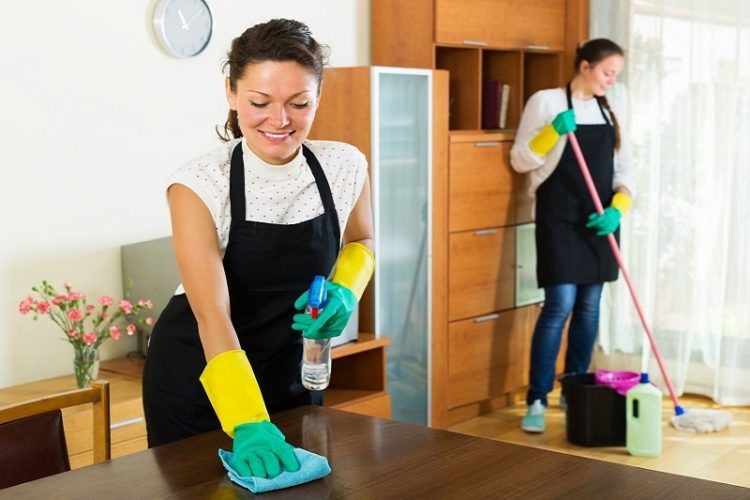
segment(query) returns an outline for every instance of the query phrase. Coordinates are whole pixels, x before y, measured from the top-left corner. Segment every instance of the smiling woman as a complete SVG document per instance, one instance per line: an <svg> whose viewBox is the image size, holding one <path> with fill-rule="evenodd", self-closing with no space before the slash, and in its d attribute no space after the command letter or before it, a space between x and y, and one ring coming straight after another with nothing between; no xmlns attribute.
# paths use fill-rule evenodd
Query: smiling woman
<svg viewBox="0 0 750 500"><path fill-rule="evenodd" d="M302 405L322 404L322 392L308 390L301 384L302 336L319 338L340 336L373 271L373 228L366 160L361 152L347 143L306 140L317 109L327 49L314 39L306 25L293 20L277 19L251 27L232 42L225 68L225 92L230 111L222 136L225 144L179 168L170 179L168 191L175 251L183 284L161 314L153 328L143 378L143 400L150 447L219 428L234 438L234 467L244 475L275 476L283 470L296 471L299 466L289 444L270 421L269 413ZM333 276L326 286L329 299L325 313L314 320L297 312L306 306L308 286L315 275Z"/></svg>

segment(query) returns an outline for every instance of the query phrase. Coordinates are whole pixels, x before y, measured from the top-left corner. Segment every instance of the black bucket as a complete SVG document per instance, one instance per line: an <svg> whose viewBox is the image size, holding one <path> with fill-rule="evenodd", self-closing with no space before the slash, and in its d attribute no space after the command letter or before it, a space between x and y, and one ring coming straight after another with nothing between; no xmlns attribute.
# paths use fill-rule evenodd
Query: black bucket
<svg viewBox="0 0 750 500"><path fill-rule="evenodd" d="M626 398L609 386L596 384L594 372L583 374L569 374L561 377L562 393L565 397L567 405L566 414L566 431L568 441L574 444L585 446L620 446L626 444Z"/></svg>

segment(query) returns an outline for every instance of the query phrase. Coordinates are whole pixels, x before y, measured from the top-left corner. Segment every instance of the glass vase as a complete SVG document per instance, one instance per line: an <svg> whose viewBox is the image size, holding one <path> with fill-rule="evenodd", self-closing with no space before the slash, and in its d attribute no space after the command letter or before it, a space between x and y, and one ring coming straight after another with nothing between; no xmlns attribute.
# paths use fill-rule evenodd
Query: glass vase
<svg viewBox="0 0 750 500"><path fill-rule="evenodd" d="M98 347L87 347L79 349L75 349L74 364L74 371L78 388L84 388L90 386L91 382L98 377L100 359Z"/></svg>

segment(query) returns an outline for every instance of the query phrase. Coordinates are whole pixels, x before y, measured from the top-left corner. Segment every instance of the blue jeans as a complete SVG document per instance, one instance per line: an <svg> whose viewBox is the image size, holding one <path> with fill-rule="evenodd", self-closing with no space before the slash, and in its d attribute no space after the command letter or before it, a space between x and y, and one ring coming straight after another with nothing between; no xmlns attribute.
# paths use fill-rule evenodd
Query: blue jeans
<svg viewBox="0 0 750 500"><path fill-rule="evenodd" d="M537 398L547 407L547 395L553 388L555 377L555 362L560 349L563 327L568 317L572 314L568 335L568 340L564 373L585 373L590 363L595 340L598 332L600 301L603 283L587 285L563 284L545 288L545 301L533 334L527 404L531 405Z"/></svg>

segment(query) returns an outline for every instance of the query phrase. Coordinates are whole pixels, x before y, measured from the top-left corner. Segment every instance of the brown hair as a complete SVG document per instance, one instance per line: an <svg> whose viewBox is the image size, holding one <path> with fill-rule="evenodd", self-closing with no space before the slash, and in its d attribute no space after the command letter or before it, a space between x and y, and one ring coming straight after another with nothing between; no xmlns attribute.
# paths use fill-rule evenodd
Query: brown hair
<svg viewBox="0 0 750 500"><path fill-rule="evenodd" d="M619 55L624 57L624 51L619 45L609 39L601 38L592 39L578 45L575 56L574 67L576 74L580 71L580 66L583 61L588 62L592 67L608 57L614 55ZM599 103L608 111L611 118L615 136L615 149L619 150L621 142L621 137L619 123L608 102L606 96L595 96Z"/></svg>
<svg viewBox="0 0 750 500"><path fill-rule="evenodd" d="M268 61L284 62L291 61L298 63L316 77L319 94L323 78L323 69L327 64L329 48L314 39L308 26L298 21L286 19L274 19L267 22L254 25L232 41L230 49L227 54L227 59L222 66L222 71L229 79L231 89L235 92L237 80L241 79L244 71L248 65ZM236 111L230 110L225 125L215 129L222 140L227 141L243 136L239 127Z"/></svg>

